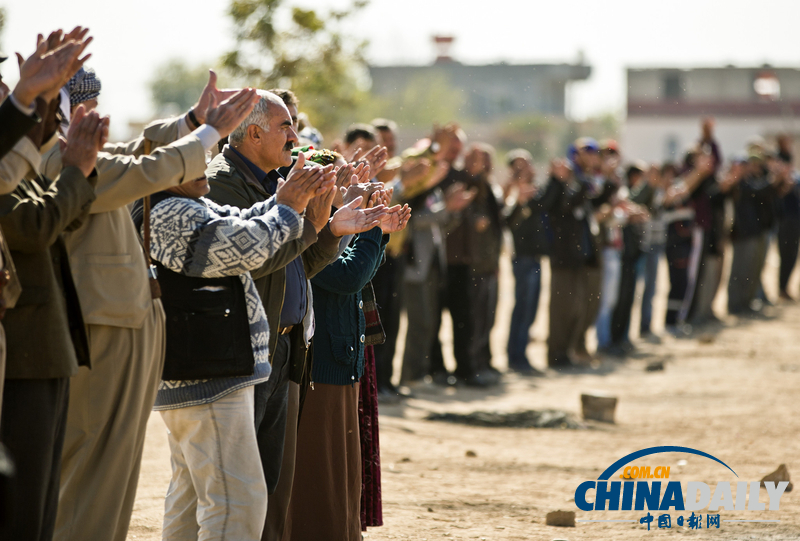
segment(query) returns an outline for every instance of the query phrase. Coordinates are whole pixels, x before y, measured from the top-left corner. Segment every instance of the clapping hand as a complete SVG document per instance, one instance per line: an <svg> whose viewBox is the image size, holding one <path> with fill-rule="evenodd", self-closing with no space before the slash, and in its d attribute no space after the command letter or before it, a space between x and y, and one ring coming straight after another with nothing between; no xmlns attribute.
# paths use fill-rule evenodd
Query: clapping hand
<svg viewBox="0 0 800 541"><path fill-rule="evenodd" d="M279 183L275 196L278 203L289 206L299 213L303 213L311 200L315 197L329 194L334 186L334 181L331 168L304 168L305 162L305 156L300 153L286 180Z"/></svg>
<svg viewBox="0 0 800 541"><path fill-rule="evenodd" d="M372 208L362 209L359 208L363 201L363 197L359 196L335 212L330 222L330 228L332 233L338 237L364 232L380 225L383 218L386 213L386 207L382 204Z"/></svg>
<svg viewBox="0 0 800 541"><path fill-rule="evenodd" d="M477 194L477 190L475 188L467 189L464 184L459 182L454 184L448 188L445 194L445 202L447 210L451 212L457 212L462 210L468 206L473 201Z"/></svg>
<svg viewBox="0 0 800 541"><path fill-rule="evenodd" d="M389 208L392 196L393 188L388 189L374 192L370 198L368 208L372 208L380 204L382 204L387 207L385 216L381 219L380 226L384 234L389 234L401 231L405 228L408 223L411 213L410 207L406 204L401 207L399 204Z"/></svg>
<svg viewBox="0 0 800 541"><path fill-rule="evenodd" d="M363 163L369 166L369 172L373 177L378 175L385 167L389 157L387 147L380 146L376 146L353 161L356 163Z"/></svg>
<svg viewBox="0 0 800 541"><path fill-rule="evenodd" d="M209 110L213 107L214 103L220 103L236 94L236 90L220 90L216 88L217 80L217 74L211 69L209 69L209 79L200 96L195 104L191 109L195 117L201 125L205 123Z"/></svg>
<svg viewBox="0 0 800 541"><path fill-rule="evenodd" d="M79 168L85 177L89 177L94 169L98 153L107 141L108 137L109 117L101 118L96 111L86 113L83 106L79 105L75 111L69 128L67 141L61 141L62 149L62 163L63 167L73 166Z"/></svg>
<svg viewBox="0 0 800 541"><path fill-rule="evenodd" d="M240 125L253 109L260 98L254 89L250 88L245 88L237 92L217 105L216 96L212 93L210 97L210 102L205 120L206 124L216 129L221 138L228 136L234 129Z"/></svg>
<svg viewBox="0 0 800 541"><path fill-rule="evenodd" d="M554 177L558 180L564 182L568 181L571 177L572 173L572 169L567 161L563 159L553 159L550 164L550 175Z"/></svg>
<svg viewBox="0 0 800 541"><path fill-rule="evenodd" d="M37 39L37 47L34 53L25 60L18 52L17 57L20 68L20 79L13 93L15 98L24 106L33 103L38 96L49 102L56 97L59 91L82 66L91 55L79 58L81 54L94 38L87 38L88 28L77 27L64 36L60 30L50 34L46 41L41 34Z"/></svg>
<svg viewBox="0 0 800 541"><path fill-rule="evenodd" d="M318 234L327 224L330 218L332 205L336 194L335 175L332 164L327 166L314 168L320 171L324 182L323 186L324 190L309 201L306 211L306 217L313 225Z"/></svg>

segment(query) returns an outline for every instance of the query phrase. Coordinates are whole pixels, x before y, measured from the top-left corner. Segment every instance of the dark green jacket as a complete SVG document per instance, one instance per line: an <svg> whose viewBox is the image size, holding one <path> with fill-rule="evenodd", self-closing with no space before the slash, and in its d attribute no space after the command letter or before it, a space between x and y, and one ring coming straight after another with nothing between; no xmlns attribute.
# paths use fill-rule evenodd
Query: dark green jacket
<svg viewBox="0 0 800 541"><path fill-rule="evenodd" d="M77 227L77 223L87 215L91 204L95 199L93 185L76 167L66 167L54 183L42 177L32 180L22 180L14 192L0 197L0 222L22 285L22 293L13 309L8 310L3 321L7 340L6 379L44 379L69 377L77 374L78 365L89 365L88 344L76 290L73 282L66 249L60 234L69 227Z"/></svg>
<svg viewBox="0 0 800 541"><path fill-rule="evenodd" d="M286 244L258 270L251 273L264 305L270 329L269 349L271 362L276 347L286 281L285 267L301 254L306 275L309 280L337 257L340 239L332 234L327 225L318 235L310 221L305 219L301 238ZM272 196L256 179L251 170L227 145L210 163L205 173L212 191L205 197L219 204L247 208ZM305 363L309 337L304 335L305 328L296 327L291 334L291 367L290 380L301 384L302 375L306 370Z"/></svg>
<svg viewBox="0 0 800 541"><path fill-rule="evenodd" d="M335 385L351 385L359 381L363 373L366 324L361 291L374 276L382 261L385 246L389 239L389 235L383 235L380 228L376 227L355 237L339 258L311 280L314 293L314 305L317 327L314 340L313 382Z"/></svg>

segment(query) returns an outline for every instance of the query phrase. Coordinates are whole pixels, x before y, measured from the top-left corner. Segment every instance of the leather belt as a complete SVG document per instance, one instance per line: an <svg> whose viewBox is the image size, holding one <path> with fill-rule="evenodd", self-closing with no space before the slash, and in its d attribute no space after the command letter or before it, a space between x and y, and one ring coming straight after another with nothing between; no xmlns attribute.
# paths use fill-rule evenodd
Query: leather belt
<svg viewBox="0 0 800 541"><path fill-rule="evenodd" d="M279 328L278 333L281 335L285 335L290 333L294 327L294 325L290 326L284 327Z"/></svg>

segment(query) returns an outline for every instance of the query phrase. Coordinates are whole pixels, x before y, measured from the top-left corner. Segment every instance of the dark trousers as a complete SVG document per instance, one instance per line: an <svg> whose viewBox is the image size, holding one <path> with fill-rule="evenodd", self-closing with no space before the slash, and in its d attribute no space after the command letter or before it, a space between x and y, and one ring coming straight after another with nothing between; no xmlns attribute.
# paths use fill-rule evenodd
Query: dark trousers
<svg viewBox="0 0 800 541"><path fill-rule="evenodd" d="M10 521L0 533L0 539L15 540L49 541L53 538L58 502L62 451L65 433L69 396L69 378L34 380L5 380L0 438L7 447L15 464L16 474L10 481Z"/></svg>
<svg viewBox="0 0 800 541"><path fill-rule="evenodd" d="M779 222L778 233L778 244L780 259L779 283L781 292L786 292L789 280L796 264L800 247L800 219L794 218L784 218Z"/></svg>
<svg viewBox="0 0 800 541"><path fill-rule="evenodd" d="M596 319L599 307L601 273L600 268L585 266L571 268L551 267L551 294L549 314L548 365L555 367L565 364L565 360L570 352L585 353L585 333Z"/></svg>
<svg viewBox="0 0 800 541"><path fill-rule="evenodd" d="M491 367L492 356L490 342L491 332L495 322L498 297L498 277L496 273L486 274L475 273L472 277L473 305L473 327L472 358L478 371L482 371Z"/></svg>
<svg viewBox="0 0 800 541"><path fill-rule="evenodd" d="M681 322L679 317L686 298L689 285L689 267L692 249L691 225L676 224L670 225L665 253L668 264L670 284L665 322L666 326L674 326Z"/></svg>
<svg viewBox="0 0 800 541"><path fill-rule="evenodd" d="M438 331L440 314L439 300L440 272L438 262L434 260L425 279L421 281L406 281L404 285L404 298L408 324L401 376L401 383L405 384L421 380L430 373L432 344L435 335Z"/></svg>
<svg viewBox="0 0 800 541"><path fill-rule="evenodd" d="M296 383L290 381L288 395L288 409L285 433L284 453L281 462L281 470L278 483L273 493L269 495L267 515L263 532L261 537L262 541L282 541L286 525L288 511L291 499L294 478L297 442L297 431L299 414L300 386Z"/></svg>
<svg viewBox="0 0 800 541"><path fill-rule="evenodd" d="M274 493L279 479L284 450L288 405L290 341L289 335L280 335L272 359L272 371L268 381L255 385L255 420L257 435L257 440L269 495Z"/></svg>
<svg viewBox="0 0 800 541"><path fill-rule="evenodd" d="M538 308L541 286L541 269L540 258L533 256L518 256L513 261L513 269L515 280L515 304L512 312L507 350L508 354L508 363L510 368L528 368L530 364L526 356L526 349L530 340L529 331L535 320Z"/></svg>
<svg viewBox="0 0 800 541"><path fill-rule="evenodd" d="M728 313L733 314L745 312L750 309L751 302L755 299L759 286L762 267L762 259L761 255L764 243L760 235L732 240L732 258L728 290Z"/></svg>
<svg viewBox="0 0 800 541"><path fill-rule="evenodd" d="M619 345L630 341L629 336L629 330L631 317L635 296L637 281L637 269L639 265L639 258L623 257L621 267L619 289L617 303L613 311L611 325L611 339L613 344Z"/></svg>
<svg viewBox="0 0 800 541"><path fill-rule="evenodd" d="M462 378L468 378L474 376L477 370L472 354L473 330L474 324L473 303L474 293L469 265L448 265L445 286L440 292L440 306L436 313L434 325L435 330L433 343L431 349L431 375L446 371L442 350L442 346L438 334L441 324L442 309L446 307L451 315L453 330L454 355L456 362L455 375Z"/></svg>
<svg viewBox="0 0 800 541"><path fill-rule="evenodd" d="M372 282L380 316L386 337L385 343L374 346L378 390L390 388L393 372L393 359L395 355L402 309L404 260L402 257L394 258L387 255L385 263L380 266Z"/></svg>

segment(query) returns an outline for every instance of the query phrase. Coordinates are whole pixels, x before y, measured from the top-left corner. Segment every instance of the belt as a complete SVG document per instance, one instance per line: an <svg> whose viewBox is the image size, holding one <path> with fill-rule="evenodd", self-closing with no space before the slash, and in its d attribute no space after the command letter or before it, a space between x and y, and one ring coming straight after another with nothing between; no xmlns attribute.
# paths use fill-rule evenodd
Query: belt
<svg viewBox="0 0 800 541"><path fill-rule="evenodd" d="M278 333L280 335L285 335L290 333L294 327L294 325L290 326L284 327L279 328Z"/></svg>

